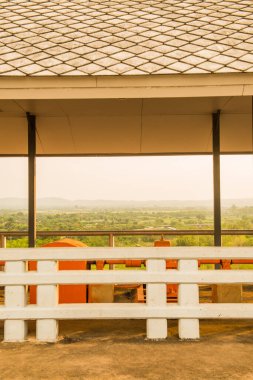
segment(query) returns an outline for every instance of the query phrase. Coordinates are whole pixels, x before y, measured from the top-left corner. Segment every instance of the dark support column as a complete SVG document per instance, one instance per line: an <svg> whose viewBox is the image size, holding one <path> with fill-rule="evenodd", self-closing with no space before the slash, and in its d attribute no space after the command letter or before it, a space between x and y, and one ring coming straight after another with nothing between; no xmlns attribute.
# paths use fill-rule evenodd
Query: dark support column
<svg viewBox="0 0 253 380"><path fill-rule="evenodd" d="M28 233L29 247L35 247L36 243L36 117L28 113L27 112L28 130Z"/></svg>
<svg viewBox="0 0 253 380"><path fill-rule="evenodd" d="M212 115L213 119L213 175L213 179L214 187L213 185L214 193L214 246L221 246L221 211L220 188L220 111L218 111Z"/></svg>

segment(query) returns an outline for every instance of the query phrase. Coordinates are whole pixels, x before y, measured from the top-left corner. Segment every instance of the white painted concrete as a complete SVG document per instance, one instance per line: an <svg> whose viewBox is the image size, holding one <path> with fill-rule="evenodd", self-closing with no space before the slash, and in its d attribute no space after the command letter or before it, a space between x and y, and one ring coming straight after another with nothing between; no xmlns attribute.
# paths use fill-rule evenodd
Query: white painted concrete
<svg viewBox="0 0 253 380"><path fill-rule="evenodd" d="M41 341L50 342L55 342L58 337L58 321L55 319L44 319L42 320L37 320L36 329L36 336L37 340ZM37 303L38 307L48 307L54 308L58 303L58 286L54 285L39 285L37 288ZM48 275L54 275L58 270L58 266L57 262L53 261L45 261L43 262L38 262L37 271L40 273L48 273Z"/></svg>
<svg viewBox="0 0 253 380"><path fill-rule="evenodd" d="M161 272L154 272L130 270L114 271L60 271L54 274L47 273L31 272L23 274L9 274L5 273L0 276L0 286L13 285L35 285L78 284L82 283L87 284L130 284L134 283L159 284L167 283L180 284L221 284L226 283L228 284L253 283L253 274L252 270L244 270L242 277L242 272L238 270L233 270L213 271L209 270L193 271L188 270L183 271L173 270Z"/></svg>
<svg viewBox="0 0 253 380"><path fill-rule="evenodd" d="M101 249L46 249L0 249L0 260L7 261L5 271L0 274L0 284L5 286L5 306L0 307L0 319L5 320L5 328L4 337L5 341L23 341L26 337L26 320L37 319L37 339L41 341L53 342L57 340L58 332L58 320L65 319L84 319L88 318L101 319L147 319L147 338L152 339L165 339L167 335L167 319L179 319L179 338L184 339L199 339L199 319L216 318L253 318L253 304L199 304L198 283L226 284L237 283L253 283L253 271L247 270L227 270L212 271L198 270L198 259L204 258L241 259L253 259L253 248L219 248L213 247L207 248L191 247L182 249L174 247L152 249L148 248L134 249L130 248L124 249L113 248ZM147 304L81 304L58 305L57 284L65 284L92 283L97 284L126 283L140 283L147 284ZM58 271L57 260L72 260L81 259L146 259L147 271L130 270L116 271ZM179 299L177 305L166 304L166 283L179 283ZM37 305L26 305L26 284L38 284ZM179 270L166 270L165 262L167 258L179 259ZM38 273L26 272L26 264L27 260L38 260Z"/></svg>
<svg viewBox="0 0 253 380"><path fill-rule="evenodd" d="M184 306L194 306L199 304L199 289L197 284L180 284L179 287L178 300L178 304ZM179 337L181 339L199 339L200 336L199 331L199 319L179 319L179 327L178 325ZM190 271L198 271L198 260L179 260L179 272Z"/></svg>
<svg viewBox="0 0 253 380"><path fill-rule="evenodd" d="M253 259L252 247L194 247L189 247L120 247L113 248L109 247L67 248L48 247L46 248L33 248L32 252L26 248L16 248L0 249L0 261L28 261L65 260L78 260L90 260L115 259L171 259L223 259Z"/></svg>
<svg viewBox="0 0 253 380"><path fill-rule="evenodd" d="M4 321L4 341L9 342L20 342L26 340L27 330L27 322L24 320L12 320L11 317ZM27 297L26 290L25 286L5 286L5 308L13 308L17 309L22 308L26 305L27 301ZM5 273L13 273L15 274L24 273L26 269L26 263L21 261L19 262L5 262Z"/></svg>
<svg viewBox="0 0 253 380"><path fill-rule="evenodd" d="M253 304L201 304L194 306L182 306L175 304L170 304L163 306L148 306L144 304L125 304L118 303L112 304L108 303L100 304L61 304L54 307L43 308L34 305L21 308L0 307L0 320L5 320L11 318L14 320L25 319L25 320L50 319L64 320L73 319L161 319L212 319L253 319Z"/></svg>
<svg viewBox="0 0 253 380"><path fill-rule="evenodd" d="M146 302L148 306L155 306L157 307L166 306L166 284L146 284ZM147 319L147 339L163 339L167 338L167 319L164 318L158 319L149 318L151 319ZM146 265L147 272L163 272L166 270L166 264L165 260L147 260Z"/></svg>

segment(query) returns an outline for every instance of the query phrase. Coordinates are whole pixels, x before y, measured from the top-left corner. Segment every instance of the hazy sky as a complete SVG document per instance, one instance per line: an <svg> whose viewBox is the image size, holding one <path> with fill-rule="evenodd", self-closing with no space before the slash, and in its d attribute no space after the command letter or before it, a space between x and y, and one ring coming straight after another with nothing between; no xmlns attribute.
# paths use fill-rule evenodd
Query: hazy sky
<svg viewBox="0 0 253 380"><path fill-rule="evenodd" d="M37 158L37 198L48 197L58 197L70 199L82 199L93 200L97 199L116 200L199 200L212 198L212 157L208 156L174 156L169 157L116 157L68 158ZM253 155L245 156L221 156L221 186L223 198L253 198ZM0 168L1 176L0 197L27 197L27 158L0 158Z"/></svg>

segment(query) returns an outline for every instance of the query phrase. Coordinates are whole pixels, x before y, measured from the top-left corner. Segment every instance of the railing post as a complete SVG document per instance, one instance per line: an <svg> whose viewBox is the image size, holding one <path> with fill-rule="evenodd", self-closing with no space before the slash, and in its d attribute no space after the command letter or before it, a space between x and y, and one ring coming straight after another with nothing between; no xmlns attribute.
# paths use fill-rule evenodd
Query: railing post
<svg viewBox="0 0 253 380"><path fill-rule="evenodd" d="M36 327L36 336L37 340L45 342L55 342L58 337L58 321L54 319L45 319L41 320L37 320ZM58 303L58 285L37 285L37 307L43 307L54 308ZM54 275L58 270L58 263L55 261L38 261L37 268L38 273L46 273L49 277Z"/></svg>
<svg viewBox="0 0 253 380"><path fill-rule="evenodd" d="M0 248L6 248L6 237L5 236L1 234L0 237Z"/></svg>
<svg viewBox="0 0 253 380"><path fill-rule="evenodd" d="M166 306L166 284L147 284L146 293L146 301L148 306L158 306L156 307ZM161 318L162 319L148 318L147 321L147 338L156 340L161 339L167 339L167 319ZM149 259L151 260L147 260L146 265L147 271L154 272L166 272L166 264L165 260L153 260Z"/></svg>
<svg viewBox="0 0 253 380"><path fill-rule="evenodd" d="M109 247L114 247L114 236L111 232L109 235ZM114 269L114 265L113 264L109 264L109 269L112 270Z"/></svg>
<svg viewBox="0 0 253 380"><path fill-rule="evenodd" d="M6 248L6 239L5 235L1 234L0 237L0 248ZM4 262L0 262L0 271L3 271L4 269Z"/></svg>
<svg viewBox="0 0 253 380"><path fill-rule="evenodd" d="M13 320L9 319L4 321L4 341L9 342L20 342L25 340L27 335L27 321L21 320ZM15 309L21 308L26 306L27 301L26 286L16 286L5 286L5 307ZM26 272L26 263L21 261L15 261L11 262L5 262L5 272L9 274L16 275Z"/></svg>
<svg viewBox="0 0 253 380"><path fill-rule="evenodd" d="M198 284L179 284L178 304L181 306L194 306L199 304L199 291ZM199 319L179 319L179 324L178 328L179 332L179 339L199 339L200 335L199 334ZM198 271L198 260L179 260L179 271L187 271L191 272Z"/></svg>
<svg viewBox="0 0 253 380"><path fill-rule="evenodd" d="M109 235L109 247L114 247L114 236L111 232Z"/></svg>

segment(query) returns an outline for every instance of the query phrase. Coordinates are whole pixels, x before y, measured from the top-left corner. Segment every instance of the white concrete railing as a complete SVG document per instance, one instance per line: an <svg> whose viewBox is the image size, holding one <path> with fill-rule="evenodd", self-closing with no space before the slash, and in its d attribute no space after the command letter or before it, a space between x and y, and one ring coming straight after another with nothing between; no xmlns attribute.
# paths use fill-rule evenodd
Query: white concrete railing
<svg viewBox="0 0 253 380"><path fill-rule="evenodd" d="M198 270L198 259L253 259L253 248L177 247L167 248L45 248L23 249L0 249L0 261L5 261L5 272L0 272L0 286L5 286L5 305L0 307L0 319L4 321L4 341L23 341L26 337L26 326L28 320L36 320L36 336L38 340L50 342L57 340L58 332L58 320L69 319L147 319L147 338L152 339L163 339L167 337L167 319L179 319L179 338L184 339L199 339L199 319L220 318L253 318L253 304L199 304L199 295L198 284L229 284L233 283L248 284L253 284L253 270L220 270L216 271L208 270ZM131 284L133 283L147 284L146 304L64 304L58 305L57 298L57 284ZM146 260L146 270L141 271L131 270L99 271L57 271L57 260L97 260L101 259L137 259ZM179 295L177 304L166 304L166 283L179 284ZM26 293L27 285L37 285L37 305L26 305ZM166 270L166 259L179 259L178 270ZM28 272L26 262L38 260L37 272Z"/></svg>

